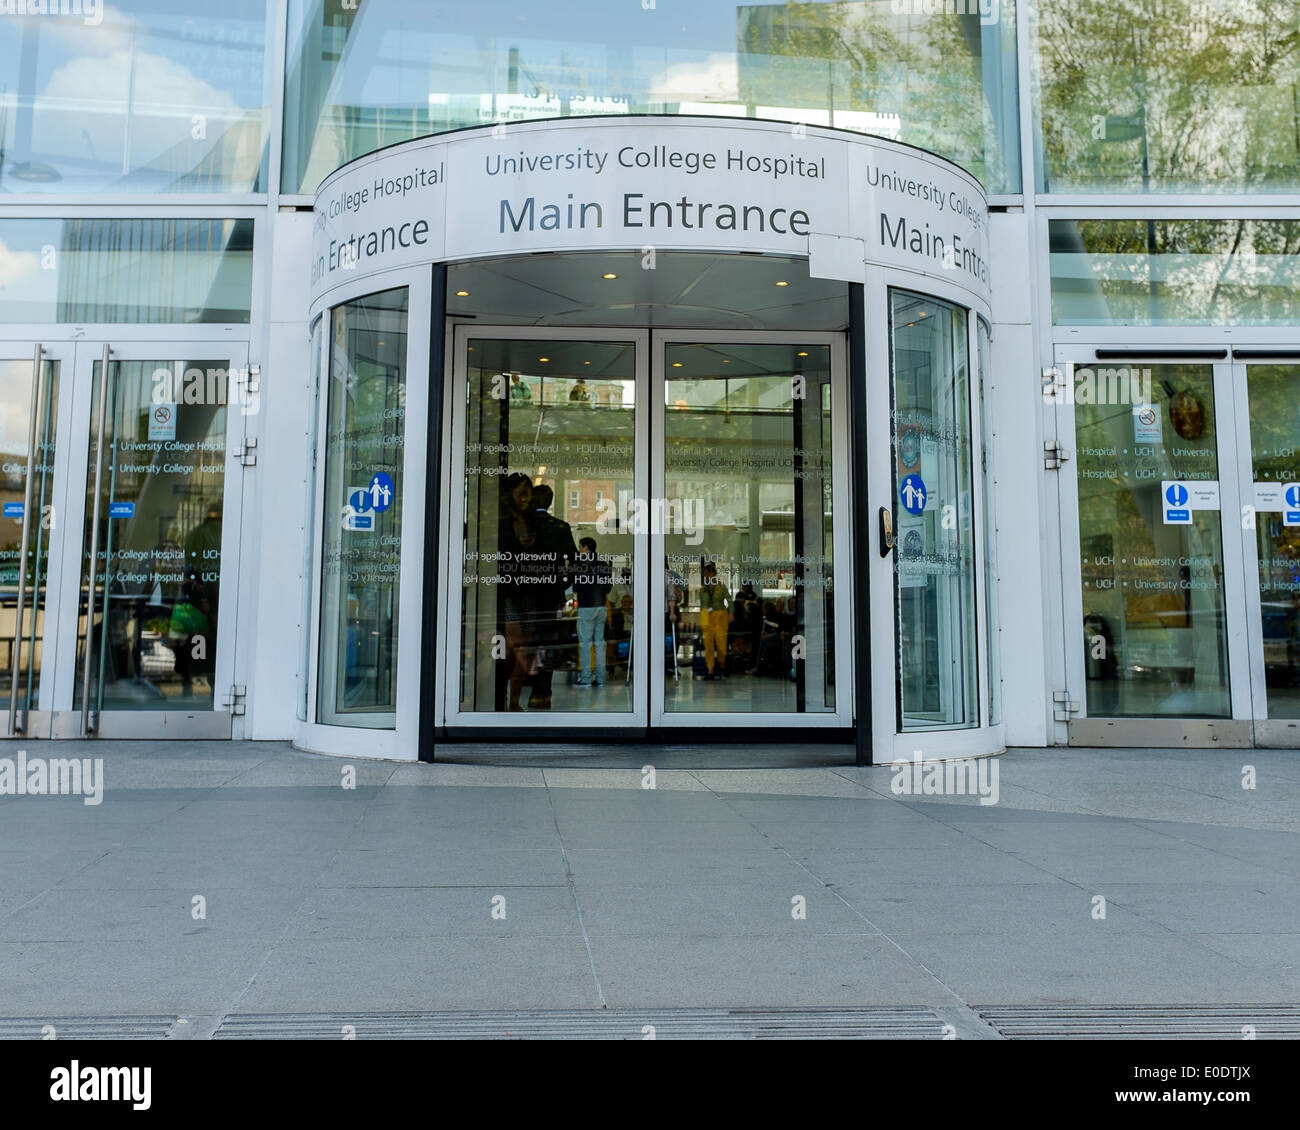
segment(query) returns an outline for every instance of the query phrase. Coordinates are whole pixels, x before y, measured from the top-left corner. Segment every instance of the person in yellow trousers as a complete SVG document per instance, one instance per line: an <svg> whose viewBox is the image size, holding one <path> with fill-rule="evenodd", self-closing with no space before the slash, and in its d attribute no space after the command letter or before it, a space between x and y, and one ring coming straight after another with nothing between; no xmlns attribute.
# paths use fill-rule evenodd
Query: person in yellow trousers
<svg viewBox="0 0 1300 1130"><path fill-rule="evenodd" d="M700 623L704 644L707 679L726 679L726 661L728 641L728 630L734 601L726 586L719 581L715 562L706 562L703 569L703 582L700 601Z"/></svg>

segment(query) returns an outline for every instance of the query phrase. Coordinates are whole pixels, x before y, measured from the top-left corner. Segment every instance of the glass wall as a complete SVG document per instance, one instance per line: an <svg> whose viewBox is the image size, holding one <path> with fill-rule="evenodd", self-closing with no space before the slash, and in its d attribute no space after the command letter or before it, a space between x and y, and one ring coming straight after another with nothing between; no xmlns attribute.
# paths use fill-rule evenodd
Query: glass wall
<svg viewBox="0 0 1300 1130"><path fill-rule="evenodd" d="M1125 0L1072 0L1034 5L1033 36L1036 92L1038 184L1048 192L1292 192L1300 183L1300 0Z"/></svg>
<svg viewBox="0 0 1300 1130"><path fill-rule="evenodd" d="M891 294L892 392L896 620L898 659L899 728L905 731L978 726L980 719L977 685L974 543L971 485L970 393L967 312L949 303L895 290Z"/></svg>
<svg viewBox="0 0 1300 1130"><path fill-rule="evenodd" d="M394 728L396 706L405 416L408 292L403 287L359 299L334 308L331 313L324 494L324 540L318 706L320 722Z"/></svg>
<svg viewBox="0 0 1300 1130"><path fill-rule="evenodd" d="M979 176L994 192L1019 191L1015 0L974 0L940 4L927 0L844 0L738 5L732 0L659 0L654 4L577 0L541 8L531 0L488 0L468 6L459 0L291 0L283 191L313 193L325 175L358 156L416 136L500 122L602 114L697 114L797 121L887 136L940 153Z"/></svg>
<svg viewBox="0 0 1300 1130"><path fill-rule="evenodd" d="M1300 325L1300 221L1239 219L1141 220L1054 220L1050 222L1051 278L1054 322L1059 325Z"/></svg>
<svg viewBox="0 0 1300 1130"><path fill-rule="evenodd" d="M1300 365L1249 365L1247 386L1253 479L1255 483L1255 526L1259 561L1258 580L1260 592L1267 706L1269 718L1300 718L1300 479Z"/></svg>
<svg viewBox="0 0 1300 1130"><path fill-rule="evenodd" d="M250 219L110 219L0 218L0 323L249 323L251 310L254 221Z"/></svg>
<svg viewBox="0 0 1300 1130"><path fill-rule="evenodd" d="M9 13L0 29L0 194L30 193L251 192L263 190L271 87L267 48L276 4L255 0L224 0L215 8L198 0L67 0L39 6L52 11Z"/></svg>
<svg viewBox="0 0 1300 1130"><path fill-rule="evenodd" d="M1218 454L1212 365L1152 365L1144 368L1076 369L1075 408L1083 626L1088 716L1228 717L1230 712L1222 534L1218 494Z"/></svg>
<svg viewBox="0 0 1300 1130"><path fill-rule="evenodd" d="M477 339L468 342L464 491L465 504L460 631L459 710L466 712L532 711L626 713L633 710L632 680L638 647L644 655L644 612L636 606L634 579L646 532L628 518L643 491L635 480L636 350L633 342Z"/></svg>
<svg viewBox="0 0 1300 1130"><path fill-rule="evenodd" d="M665 393L664 456L666 506L675 519L665 522L665 587L668 606L664 708L666 712L828 713L835 712L834 605L830 348L822 344L669 345L664 350Z"/></svg>

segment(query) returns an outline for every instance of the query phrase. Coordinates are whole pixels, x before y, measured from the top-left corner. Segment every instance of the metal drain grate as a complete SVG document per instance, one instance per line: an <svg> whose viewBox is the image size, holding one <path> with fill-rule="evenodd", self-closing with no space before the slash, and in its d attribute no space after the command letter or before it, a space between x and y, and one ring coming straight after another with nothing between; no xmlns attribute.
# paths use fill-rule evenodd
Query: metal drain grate
<svg viewBox="0 0 1300 1130"><path fill-rule="evenodd" d="M975 1006L978 1015L1008 1039L1242 1039L1252 1030L1256 1039L1300 1039L1300 1004L1262 1004L1258 1005L1231 1005Z"/></svg>
<svg viewBox="0 0 1300 1130"><path fill-rule="evenodd" d="M11 1018L0 1017L0 1040L40 1040L52 1037L59 1040L76 1039L111 1039L115 1040L136 1039L165 1039L177 1018L173 1016L153 1015L130 1016Z"/></svg>
<svg viewBox="0 0 1300 1130"><path fill-rule="evenodd" d="M647 1038L646 1026L653 1026L655 1039L942 1039L943 1023L930 1009L915 1007L854 1009L642 1009L530 1010L485 1012L377 1012L313 1014L243 1015L226 1017L213 1036L218 1039L342 1039L348 1026L358 1039L508 1039L637 1040Z"/></svg>

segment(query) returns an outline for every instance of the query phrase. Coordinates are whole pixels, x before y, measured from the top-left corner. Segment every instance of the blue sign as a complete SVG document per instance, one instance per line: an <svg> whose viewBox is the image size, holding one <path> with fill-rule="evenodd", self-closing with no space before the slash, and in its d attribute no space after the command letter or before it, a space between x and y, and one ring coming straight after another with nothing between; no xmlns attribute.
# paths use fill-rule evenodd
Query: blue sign
<svg viewBox="0 0 1300 1130"><path fill-rule="evenodd" d="M111 502L109 509L109 518L133 518L135 513L135 502Z"/></svg>
<svg viewBox="0 0 1300 1130"><path fill-rule="evenodd" d="M366 487L353 491L349 496L349 506L358 514L364 514L369 512L382 513L391 507L396 497L395 483L387 473L379 472L372 476L370 484Z"/></svg>
<svg viewBox="0 0 1300 1130"><path fill-rule="evenodd" d="M1291 484L1284 490L1284 526L1300 526L1300 484Z"/></svg>
<svg viewBox="0 0 1300 1130"><path fill-rule="evenodd" d="M1166 484L1164 491L1164 524L1192 524L1191 508L1187 505L1190 497L1188 490L1184 485L1178 482Z"/></svg>
<svg viewBox="0 0 1300 1130"><path fill-rule="evenodd" d="M368 488L368 492L370 496L370 508L376 512L381 513L389 509L395 500L396 496L395 484L388 474L381 472L374 475Z"/></svg>
<svg viewBox="0 0 1300 1130"><path fill-rule="evenodd" d="M917 515L921 514L925 508L928 496L924 482L919 475L909 474L902 481L900 485L900 497L905 510L910 514Z"/></svg>
<svg viewBox="0 0 1300 1130"><path fill-rule="evenodd" d="M5 501L3 509L3 518L22 519L25 511L25 503L20 501Z"/></svg>

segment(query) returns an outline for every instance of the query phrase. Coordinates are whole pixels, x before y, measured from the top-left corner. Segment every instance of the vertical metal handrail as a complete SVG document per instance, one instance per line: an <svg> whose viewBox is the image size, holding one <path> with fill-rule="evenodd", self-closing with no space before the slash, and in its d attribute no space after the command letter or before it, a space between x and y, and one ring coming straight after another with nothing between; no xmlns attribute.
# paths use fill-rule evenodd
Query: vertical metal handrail
<svg viewBox="0 0 1300 1130"><path fill-rule="evenodd" d="M24 704L22 727L17 726L17 709L23 617L26 598L27 556L30 543L31 513L36 457L36 443L39 414L39 404L43 389L41 378L43 347L37 344L34 351L32 386L29 427L28 454L18 566L18 580L14 638L11 656L11 682L7 726L8 736L14 736L25 730L28 703Z"/></svg>
<svg viewBox="0 0 1300 1130"><path fill-rule="evenodd" d="M86 628L82 680L82 706L81 729L83 735L90 736L90 696L92 645L92 636L94 627L95 589L100 521L100 497L102 482L109 368L111 349L106 343L102 353L97 421L96 459L92 499L92 516L88 571ZM105 571L105 620L107 615L108 576ZM107 628L106 622L101 631Z"/></svg>

